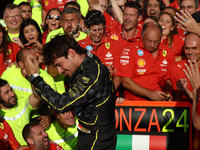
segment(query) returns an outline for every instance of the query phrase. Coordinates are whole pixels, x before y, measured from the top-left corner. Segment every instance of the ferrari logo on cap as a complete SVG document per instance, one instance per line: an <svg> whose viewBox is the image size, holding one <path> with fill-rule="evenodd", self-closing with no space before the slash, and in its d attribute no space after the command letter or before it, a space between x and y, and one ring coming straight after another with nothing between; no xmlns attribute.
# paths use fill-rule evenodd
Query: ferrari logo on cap
<svg viewBox="0 0 200 150"><path fill-rule="evenodd" d="M163 56L166 57L167 53L167 51L165 50L163 50Z"/></svg>
<svg viewBox="0 0 200 150"><path fill-rule="evenodd" d="M110 43L105 43L105 46L108 50L110 47Z"/></svg>

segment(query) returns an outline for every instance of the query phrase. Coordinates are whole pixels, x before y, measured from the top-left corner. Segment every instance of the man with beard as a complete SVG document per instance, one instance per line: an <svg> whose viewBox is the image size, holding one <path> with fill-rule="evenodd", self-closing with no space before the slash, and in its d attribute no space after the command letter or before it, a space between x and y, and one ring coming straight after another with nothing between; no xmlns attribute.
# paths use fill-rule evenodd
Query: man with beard
<svg viewBox="0 0 200 150"><path fill-rule="evenodd" d="M141 5L137 2L130 1L125 4L123 15L123 24L121 24L117 21L112 18L111 16L106 13L98 2L98 0L88 0L88 3L91 9L93 9L100 10L104 15L106 22L106 28L105 28L107 36L108 36L112 39L116 40L120 43L121 47L123 47L127 44L131 43L132 42L138 41L141 36L141 28L140 24L137 23L142 20L142 9Z"/></svg>
<svg viewBox="0 0 200 150"><path fill-rule="evenodd" d="M165 6L162 0L147 0L145 3L144 7L144 11L147 17L148 16L156 16L158 19L162 11L165 7Z"/></svg>
<svg viewBox="0 0 200 150"><path fill-rule="evenodd" d="M28 123L30 118L29 117L32 110L38 107L39 104L41 99L38 96L34 91L29 97L25 97L23 98L18 100L15 93L12 88L8 83L6 80L0 79L0 101L4 101L0 104L0 113L3 119L6 120L12 129L15 136L15 137L20 144L21 145L26 145L26 143L23 138L22 135L22 130L24 126Z"/></svg>
<svg viewBox="0 0 200 150"><path fill-rule="evenodd" d="M31 19L32 15L32 8L28 2L21 2L19 5L19 7L21 11L23 20Z"/></svg>
<svg viewBox="0 0 200 150"><path fill-rule="evenodd" d="M52 143L50 143L48 136L48 135L45 131L43 127L37 122L33 121L25 126L22 133L23 135L24 140L26 141L29 147L26 149L24 150L62 150L64 149L60 146L56 144Z"/></svg>
<svg viewBox="0 0 200 150"><path fill-rule="evenodd" d="M61 28L50 32L48 36L47 37L46 43L47 43L53 38L57 35L62 34L68 34L74 38L77 41L81 40L86 38L87 34L84 34L86 33L80 31L80 23L81 15L79 11L76 8L72 7L65 7L62 13L61 20Z"/></svg>

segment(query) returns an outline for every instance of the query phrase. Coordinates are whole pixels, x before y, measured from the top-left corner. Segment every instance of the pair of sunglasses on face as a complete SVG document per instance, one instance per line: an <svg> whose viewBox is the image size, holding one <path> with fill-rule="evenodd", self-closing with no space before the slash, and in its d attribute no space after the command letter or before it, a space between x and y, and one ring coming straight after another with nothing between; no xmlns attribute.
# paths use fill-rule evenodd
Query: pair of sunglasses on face
<svg viewBox="0 0 200 150"><path fill-rule="evenodd" d="M61 17L56 15L54 16L55 15L50 15L46 17L48 18L46 19L51 19L49 20L53 19L53 16L56 20L60 20Z"/></svg>

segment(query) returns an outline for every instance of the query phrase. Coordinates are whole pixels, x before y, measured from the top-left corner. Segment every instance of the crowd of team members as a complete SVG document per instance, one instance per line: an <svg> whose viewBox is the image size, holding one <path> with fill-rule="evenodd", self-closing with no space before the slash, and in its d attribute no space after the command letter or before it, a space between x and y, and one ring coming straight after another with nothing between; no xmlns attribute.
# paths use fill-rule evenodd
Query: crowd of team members
<svg viewBox="0 0 200 150"><path fill-rule="evenodd" d="M47 43L58 34L68 34L74 38L81 46L97 56L106 65L112 76L118 96L117 103L121 103L125 100L136 101L167 101L187 101L192 103L194 98L193 93L194 86L188 80L184 72L189 61L198 69L200 65L200 46L199 29L195 19L198 23L200 17L198 0L182 0L173 2L158 0L137 1L115 0L102 0L72 1L68 0L59 2L42 1L37 1L38 11L34 10L36 4L32 1L25 2L13 1L17 4L10 4L5 7L3 18L5 24L0 24L0 56L1 60L0 65L0 112L1 116L0 125L0 141L1 149L72 149L77 149L77 140L78 134L77 127L78 121L74 110L59 114L52 111L35 93L29 81L25 67L25 58L28 54L32 60L37 58L39 63L38 67L40 76L55 90L59 93L65 92L68 88L68 82L69 78L62 75L62 70L56 69L50 65L45 65L43 59L42 46ZM200 114L199 105L193 102L193 112L194 126L196 130L194 139L198 140L197 135L200 128L199 120ZM181 9L181 15L176 13Z"/></svg>

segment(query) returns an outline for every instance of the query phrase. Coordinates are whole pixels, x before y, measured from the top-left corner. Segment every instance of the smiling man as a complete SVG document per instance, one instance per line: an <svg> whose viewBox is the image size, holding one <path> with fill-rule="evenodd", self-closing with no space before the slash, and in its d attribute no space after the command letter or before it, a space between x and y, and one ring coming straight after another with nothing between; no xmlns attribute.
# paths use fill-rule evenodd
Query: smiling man
<svg viewBox="0 0 200 150"><path fill-rule="evenodd" d="M115 104L115 93L113 81L111 76L106 66L94 55L80 46L71 36L67 35L63 35L61 36L57 36L48 43L44 45L43 52L44 60L47 65L51 64L57 69L59 73L70 77L69 84L69 90L62 94L58 93L49 87L39 75L37 70L35 69L35 65L37 65L37 62L31 62L27 54L25 67L26 67L29 79L34 86L37 92L45 101L48 105L54 109L56 113L63 113L75 109L79 120L78 130L79 134L78 141L78 149L82 149L87 150L92 149L96 150L103 149L115 150L116 144L115 117L114 118Z"/></svg>

